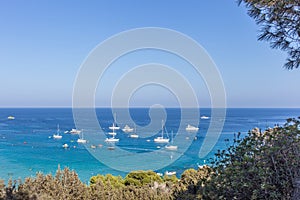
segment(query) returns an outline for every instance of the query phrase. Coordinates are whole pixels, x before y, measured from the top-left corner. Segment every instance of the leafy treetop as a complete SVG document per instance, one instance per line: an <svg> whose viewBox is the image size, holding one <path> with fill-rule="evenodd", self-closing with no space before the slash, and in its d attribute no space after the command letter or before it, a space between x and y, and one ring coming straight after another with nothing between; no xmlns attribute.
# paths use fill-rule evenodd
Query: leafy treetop
<svg viewBox="0 0 300 200"><path fill-rule="evenodd" d="M271 48L277 48L287 52L288 56L284 67L291 70L300 67L300 0L238 0L238 4L244 3L247 9L250 16L255 19L257 24L261 27L259 37L258 35L258 40L266 41L270 42Z"/></svg>

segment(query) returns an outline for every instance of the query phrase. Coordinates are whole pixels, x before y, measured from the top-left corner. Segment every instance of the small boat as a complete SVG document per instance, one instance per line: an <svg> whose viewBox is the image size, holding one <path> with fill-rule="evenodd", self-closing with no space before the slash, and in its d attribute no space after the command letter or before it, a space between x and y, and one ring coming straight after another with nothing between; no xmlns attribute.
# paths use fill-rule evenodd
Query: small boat
<svg viewBox="0 0 300 200"><path fill-rule="evenodd" d="M77 139L77 143L84 143L82 144L87 143L87 139L86 141L83 137L83 133L82 133L80 138Z"/></svg>
<svg viewBox="0 0 300 200"><path fill-rule="evenodd" d="M178 148L178 146L172 145L168 145L164 147L168 150L177 150Z"/></svg>
<svg viewBox="0 0 300 200"><path fill-rule="evenodd" d="M121 130L126 133L133 132L134 129L128 126L128 125L124 125L126 126Z"/></svg>
<svg viewBox="0 0 300 200"><path fill-rule="evenodd" d="M193 126L189 124L188 124L186 128L186 131L197 131L200 129L197 127Z"/></svg>
<svg viewBox="0 0 300 200"><path fill-rule="evenodd" d="M69 133L69 131L64 131L65 134Z"/></svg>
<svg viewBox="0 0 300 200"><path fill-rule="evenodd" d="M113 125L108 128L111 130L119 130L121 128L116 125L115 124L114 122Z"/></svg>
<svg viewBox="0 0 300 200"><path fill-rule="evenodd" d="M209 117L204 115L199 118L201 119L209 119Z"/></svg>
<svg viewBox="0 0 300 200"><path fill-rule="evenodd" d="M105 141L106 142L110 143L115 142L119 142L119 139L113 137L111 138L106 138Z"/></svg>
<svg viewBox="0 0 300 200"><path fill-rule="evenodd" d="M165 175L169 176L176 175L176 171L170 171L172 172L167 171L166 170Z"/></svg>
<svg viewBox="0 0 300 200"><path fill-rule="evenodd" d="M75 129L71 129L69 132L69 133L74 134L80 134L82 132L79 130Z"/></svg>
<svg viewBox="0 0 300 200"><path fill-rule="evenodd" d="M158 137L154 139L154 142L159 143L168 143L169 141L169 139L161 137Z"/></svg>
<svg viewBox="0 0 300 200"><path fill-rule="evenodd" d="M156 174L159 176L163 176L163 174L158 172Z"/></svg>
<svg viewBox="0 0 300 200"><path fill-rule="evenodd" d="M15 118L14 116L8 116L7 119L12 120L16 119Z"/></svg>
<svg viewBox="0 0 300 200"><path fill-rule="evenodd" d="M106 148L109 150L115 150L115 147L113 146L111 146Z"/></svg>
<svg viewBox="0 0 300 200"><path fill-rule="evenodd" d="M172 145L167 145L164 147L168 150L177 150L178 148L178 146L174 145L173 144L173 133L172 131L171 144Z"/></svg>
<svg viewBox="0 0 300 200"><path fill-rule="evenodd" d="M77 138L77 143L87 143L87 140L79 138L78 140Z"/></svg>
<svg viewBox="0 0 300 200"><path fill-rule="evenodd" d="M63 148L68 148L69 146L69 145L65 143L65 144L62 145Z"/></svg>
<svg viewBox="0 0 300 200"><path fill-rule="evenodd" d="M135 132L134 134L130 134L130 138L139 138L139 134L138 136Z"/></svg>
<svg viewBox="0 0 300 200"><path fill-rule="evenodd" d="M208 165L205 164L206 162L206 160L203 161L204 164L203 165L199 165L201 164L197 163L198 168L202 169L203 168Z"/></svg>
<svg viewBox="0 0 300 200"><path fill-rule="evenodd" d="M114 136L117 134L117 133L113 131L114 132L110 132L107 134Z"/></svg>
<svg viewBox="0 0 300 200"><path fill-rule="evenodd" d="M162 120L162 131L161 136L154 139L154 142L159 143L168 143L169 141L169 139L168 138L164 138L163 136L164 132L164 124Z"/></svg>
<svg viewBox="0 0 300 200"><path fill-rule="evenodd" d="M95 145L91 145L90 148L95 149L96 149L96 146Z"/></svg>
<svg viewBox="0 0 300 200"><path fill-rule="evenodd" d="M53 134L53 138L56 139L61 139L62 137L63 136L59 134L60 129L59 131L59 125L57 125L57 133L55 134Z"/></svg>
<svg viewBox="0 0 300 200"><path fill-rule="evenodd" d="M129 135L131 136L128 137L133 138L139 138L139 136L136 132L136 126L135 128L135 133Z"/></svg>

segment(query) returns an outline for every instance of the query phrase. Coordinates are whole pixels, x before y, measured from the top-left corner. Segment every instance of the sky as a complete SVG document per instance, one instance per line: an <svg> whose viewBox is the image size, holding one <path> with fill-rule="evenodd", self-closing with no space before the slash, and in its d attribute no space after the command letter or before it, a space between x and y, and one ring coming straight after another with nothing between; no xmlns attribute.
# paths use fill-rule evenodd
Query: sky
<svg viewBox="0 0 300 200"><path fill-rule="evenodd" d="M256 41L259 30L253 19L248 16L244 7L238 6L235 0L221 1L217 0L203 1L150 0L140 1L136 0L126 1L82 1L76 0L32 1L0 0L0 107L71 107L75 80L82 64L88 57L89 53L99 44L114 35L131 29L147 27L157 27L171 29L187 35L201 45L211 57L220 72L225 87L227 107L257 108L300 107L300 93L298 89L300 82L300 75L299 70L288 71L282 67L285 61L286 53L279 50L270 49L268 42ZM95 96L95 106L110 106L111 98L115 85L125 73L139 65L150 63L160 63L173 67L188 80L191 86L195 91L200 107L211 107L211 99L203 78L196 76L192 66L175 56L165 52L150 50L146 50L121 57L107 70L99 82ZM161 104L167 107L175 107L179 105L178 98L185 98L172 93L169 88L153 84L141 87L133 91L128 104L132 106L150 106L154 104Z"/></svg>

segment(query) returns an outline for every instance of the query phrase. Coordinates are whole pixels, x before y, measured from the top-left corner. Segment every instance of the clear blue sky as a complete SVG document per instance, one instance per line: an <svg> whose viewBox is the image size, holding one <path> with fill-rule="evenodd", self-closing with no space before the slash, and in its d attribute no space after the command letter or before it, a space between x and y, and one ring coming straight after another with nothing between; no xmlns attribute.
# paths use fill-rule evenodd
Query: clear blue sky
<svg viewBox="0 0 300 200"><path fill-rule="evenodd" d="M244 7L238 7L235 0L221 1L217 0L203 1L179 1L169 0L140 1L136 0L128 1L81 1L77 0L55 1L0 1L0 107L70 107L72 103L73 84L80 66L91 50L102 41L115 34L129 29L143 27L160 27L173 29L183 33L193 38L206 49L220 70L226 89L228 107L300 107L300 93L298 88L300 84L300 70L288 71L282 68L285 61L286 54L278 50L269 49L269 43L257 41L257 34L259 29L251 18L247 15ZM147 105L156 102L148 101L151 95L144 99L142 90L134 95L138 101L131 103L138 106ZM157 99L167 106L170 101L167 96ZM209 106L208 99L204 97L201 106L205 107ZM97 97L99 102L107 97L103 96ZM143 90L150 92L151 88ZM109 90L110 86L105 89Z"/></svg>

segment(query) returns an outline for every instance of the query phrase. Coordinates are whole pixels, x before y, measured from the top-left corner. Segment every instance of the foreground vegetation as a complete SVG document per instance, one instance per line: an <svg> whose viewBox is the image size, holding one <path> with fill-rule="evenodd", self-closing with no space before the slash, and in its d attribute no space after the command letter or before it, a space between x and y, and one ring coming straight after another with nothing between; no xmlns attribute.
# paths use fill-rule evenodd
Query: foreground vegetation
<svg viewBox="0 0 300 200"><path fill-rule="evenodd" d="M79 199L196 199L300 199L300 148L299 135L300 121L295 119L288 119L286 124L282 127L278 127L270 128L263 132L258 129L251 130L246 138L240 139L238 134L235 135L233 143L227 150L217 152L215 159L212 160L210 167L204 166L198 170L190 169L186 170L178 180L175 176L170 177L166 176L162 177L151 171L136 171L129 173L124 179L120 176L104 175L93 176L90 180L90 184L86 185L80 181L76 173L67 169L62 170L58 169L55 176L38 173L35 178L28 178L23 182L11 181L6 185L0 180L0 199Z"/></svg>

